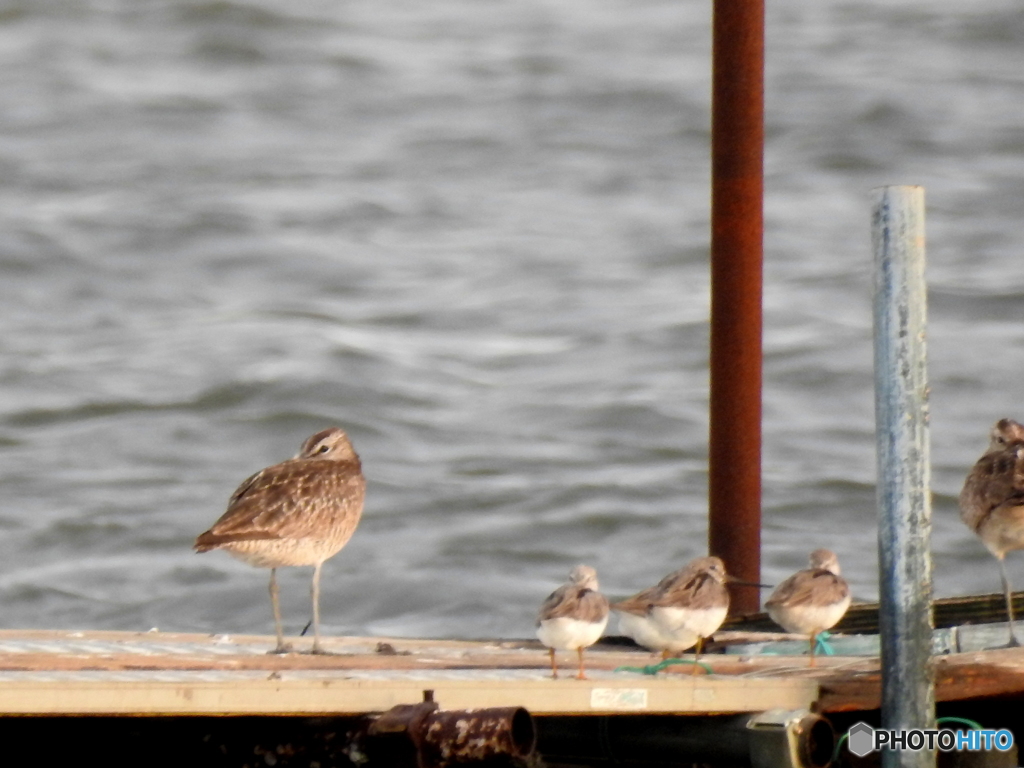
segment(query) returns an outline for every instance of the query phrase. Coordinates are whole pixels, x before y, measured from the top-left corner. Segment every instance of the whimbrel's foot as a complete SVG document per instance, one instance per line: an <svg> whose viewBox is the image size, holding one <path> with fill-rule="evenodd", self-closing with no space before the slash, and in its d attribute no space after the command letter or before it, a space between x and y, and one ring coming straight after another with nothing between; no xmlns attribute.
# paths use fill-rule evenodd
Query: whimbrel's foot
<svg viewBox="0 0 1024 768"><path fill-rule="evenodd" d="M294 653L294 647L289 643L282 643L273 649L267 652L269 656L270 655Z"/></svg>
<svg viewBox="0 0 1024 768"><path fill-rule="evenodd" d="M326 650L320 646L315 645L307 652L303 652L312 655L322 655L326 656L335 655L340 655L334 652Z"/></svg>

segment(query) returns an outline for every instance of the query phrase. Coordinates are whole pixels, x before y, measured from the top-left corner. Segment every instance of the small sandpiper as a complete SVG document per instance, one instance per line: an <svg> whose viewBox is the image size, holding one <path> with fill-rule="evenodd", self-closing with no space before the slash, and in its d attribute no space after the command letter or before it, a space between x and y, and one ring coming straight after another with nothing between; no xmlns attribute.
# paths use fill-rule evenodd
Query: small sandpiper
<svg viewBox="0 0 1024 768"><path fill-rule="evenodd" d="M997 422L991 430L989 447L970 471L959 496L960 515L965 524L974 531L998 562L1005 596L1010 635L1009 646L1014 647L1022 645L1015 632L1011 587L1003 559L1009 551L1024 549L1024 425L1005 417Z"/></svg>
<svg viewBox="0 0 1024 768"><path fill-rule="evenodd" d="M716 556L697 558L683 568L665 577L659 584L651 600L650 617L658 628L679 643L686 642L691 635L696 635L696 659L703 650L704 640L712 635L723 623L728 612L730 598L725 583L733 579L726 574L724 562Z"/></svg>
<svg viewBox="0 0 1024 768"><path fill-rule="evenodd" d="M211 528L196 539L195 548L200 553L219 548L251 565L271 568L270 590L277 637L276 654L291 650L284 643L276 577L276 567L313 565L312 598L314 638L312 652L321 653L319 629L319 584L322 565L348 542L355 530L363 509L365 486L360 461L344 431L338 428L330 428L317 433L307 439L295 457L257 472L242 483L231 496L226 511Z"/></svg>
<svg viewBox="0 0 1024 768"><path fill-rule="evenodd" d="M809 569L799 571L782 582L774 591L765 604L765 608L771 619L789 632L808 635L810 646L810 666L815 666L815 651L817 638L820 633L833 627L845 614L851 602L851 594L847 583L840 575L840 567L836 554L828 549L817 549L810 554Z"/></svg>
<svg viewBox="0 0 1024 768"><path fill-rule="evenodd" d="M597 642L607 625L609 613L609 604L607 598L599 592L599 585L595 569L585 565L578 565L570 572L570 581L557 589L546 599L540 610L537 621L537 635L541 642L549 648L552 677L557 679L558 675L555 650L576 650L578 655L578 670L577 679L586 680L584 668L584 649Z"/></svg>
<svg viewBox="0 0 1024 768"><path fill-rule="evenodd" d="M619 629L622 634L631 638L638 644L654 652L660 652L664 659L683 652L695 646L699 637L695 633L679 630L675 638L664 631L651 619L650 612L653 599L658 590L658 586L654 586L610 606L619 614Z"/></svg>

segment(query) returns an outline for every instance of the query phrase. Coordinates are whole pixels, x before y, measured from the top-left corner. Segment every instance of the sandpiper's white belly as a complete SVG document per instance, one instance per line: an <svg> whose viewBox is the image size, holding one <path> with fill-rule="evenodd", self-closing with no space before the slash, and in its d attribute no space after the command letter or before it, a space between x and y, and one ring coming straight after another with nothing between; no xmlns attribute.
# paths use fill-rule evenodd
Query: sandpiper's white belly
<svg viewBox="0 0 1024 768"><path fill-rule="evenodd" d="M724 621L728 610L727 606L700 609L690 608L679 608L668 606L656 606L651 608L650 617L661 630L682 641L685 632L706 638L712 635L721 625Z"/></svg>
<svg viewBox="0 0 1024 768"><path fill-rule="evenodd" d="M846 612L850 604L851 599L848 595L843 601L826 605L814 605L806 604L789 606L785 605L767 605L766 609L771 619L789 632L803 634L817 633L830 628L836 624Z"/></svg>
<svg viewBox="0 0 1024 768"><path fill-rule="evenodd" d="M567 617L561 617L542 620L537 630L537 636L546 647L562 650L573 650L587 647L594 644L601 636L607 624L608 619L607 614L600 622L589 622Z"/></svg>
<svg viewBox="0 0 1024 768"><path fill-rule="evenodd" d="M622 611L619 615L619 628L621 633L631 638L640 645L654 651L663 651L682 652L696 645L698 639L695 633L680 630L675 637L666 633L648 616L642 616Z"/></svg>

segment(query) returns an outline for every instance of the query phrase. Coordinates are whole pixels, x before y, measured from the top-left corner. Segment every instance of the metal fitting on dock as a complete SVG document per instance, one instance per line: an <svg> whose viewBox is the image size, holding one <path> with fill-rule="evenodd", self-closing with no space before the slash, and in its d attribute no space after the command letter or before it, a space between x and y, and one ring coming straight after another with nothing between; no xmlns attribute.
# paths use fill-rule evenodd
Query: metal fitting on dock
<svg viewBox="0 0 1024 768"><path fill-rule="evenodd" d="M536 745L536 733L533 719L526 709L519 707L442 711L430 696L423 703L415 705L399 705L376 717L368 718L353 736L347 754L354 763L369 766L387 766L397 768L442 768L465 765L519 768L532 764Z"/></svg>
<svg viewBox="0 0 1024 768"><path fill-rule="evenodd" d="M751 717L746 724L747 730L751 732L749 747L750 760L752 768L822 768L830 764L835 744L835 733L829 721L818 715L805 710L788 711L784 710L770 710Z"/></svg>

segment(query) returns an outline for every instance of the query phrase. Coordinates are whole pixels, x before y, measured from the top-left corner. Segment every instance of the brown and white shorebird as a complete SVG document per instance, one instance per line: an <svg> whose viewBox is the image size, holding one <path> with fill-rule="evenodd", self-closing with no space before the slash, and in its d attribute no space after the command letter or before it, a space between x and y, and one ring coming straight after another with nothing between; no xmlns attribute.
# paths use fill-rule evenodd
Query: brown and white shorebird
<svg viewBox="0 0 1024 768"><path fill-rule="evenodd" d="M557 589L546 599L540 610L537 621L537 636L549 650L553 679L558 677L555 650L576 650L578 655L578 680L586 679L584 668L584 649L597 642L607 625L609 614L609 604L607 598L600 593L596 570L589 566L579 564L570 572L570 581Z"/></svg>
<svg viewBox="0 0 1024 768"><path fill-rule="evenodd" d="M663 660L674 654L681 653L695 646L698 640L698 634L681 629L673 636L663 631L650 616L653 598L660 587L653 586L621 601L612 604L611 608L618 613L620 632L642 646L654 652L661 652Z"/></svg>
<svg viewBox="0 0 1024 768"><path fill-rule="evenodd" d="M687 641L690 635L696 635L696 657L699 658L705 639L711 636L723 623L728 612L730 598L725 583L734 579L727 575L723 561L717 556L699 558L662 579L651 599L650 617L660 630L681 643Z"/></svg>
<svg viewBox="0 0 1024 768"><path fill-rule="evenodd" d="M360 462L344 430L331 428L317 433L307 439L295 457L257 472L242 483L231 496L226 511L211 528L196 539L195 548L200 553L220 548L248 564L271 569L270 590L277 637L276 654L290 649L284 643L275 569L282 566L314 566L311 592L312 598L314 637L312 653L323 653L319 640L319 584L322 565L349 541L359 521L363 509L365 485Z"/></svg>
<svg viewBox="0 0 1024 768"><path fill-rule="evenodd" d="M849 608L851 596L848 584L841 576L839 562L835 553L827 549L817 549L810 554L810 568L799 571L782 582L765 603L765 608L771 619L789 632L809 635L810 657L809 666L814 666L816 640L820 633L833 627L843 616Z"/></svg>
<svg viewBox="0 0 1024 768"><path fill-rule="evenodd" d="M1005 417L997 422L991 430L989 447L969 473L959 496L960 515L965 524L975 532L999 564L1007 610L1011 647L1022 645L1015 632L1011 588L1004 561L1005 555L1010 551L1024 548L1024 425Z"/></svg>

